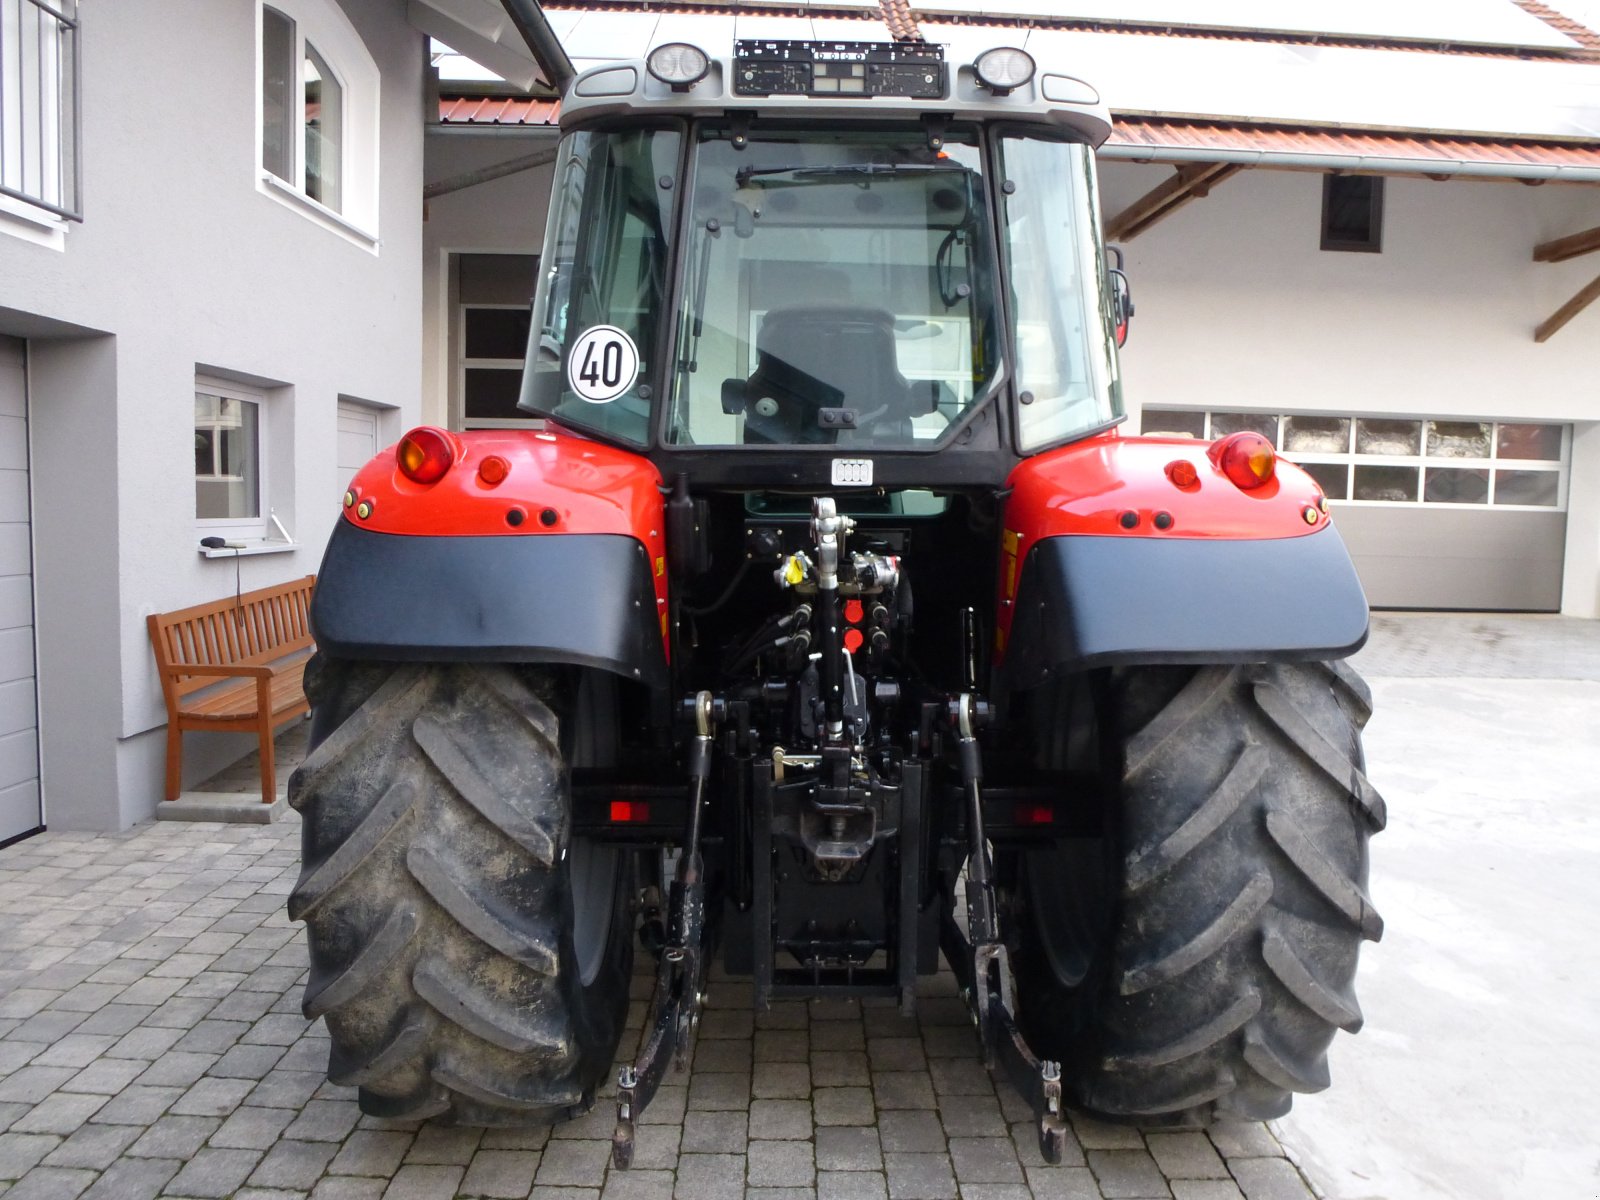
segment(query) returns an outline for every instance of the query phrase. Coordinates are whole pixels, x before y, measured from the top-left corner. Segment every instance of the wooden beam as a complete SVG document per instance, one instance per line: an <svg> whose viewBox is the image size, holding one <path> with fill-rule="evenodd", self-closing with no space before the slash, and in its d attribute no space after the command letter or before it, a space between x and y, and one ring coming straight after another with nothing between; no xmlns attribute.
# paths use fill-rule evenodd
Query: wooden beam
<svg viewBox="0 0 1600 1200"><path fill-rule="evenodd" d="M1559 262L1600 250L1600 225L1585 231L1543 243L1535 247L1533 254L1533 262Z"/></svg>
<svg viewBox="0 0 1600 1200"><path fill-rule="evenodd" d="M1115 243L1130 240L1194 199L1208 195L1212 187L1243 169L1239 164L1223 163L1195 163L1178 167L1175 175L1133 203L1106 224L1104 239Z"/></svg>
<svg viewBox="0 0 1600 1200"><path fill-rule="evenodd" d="M1600 276L1597 276L1536 329L1534 336L1535 343L1543 343L1596 300L1600 298Z"/></svg>

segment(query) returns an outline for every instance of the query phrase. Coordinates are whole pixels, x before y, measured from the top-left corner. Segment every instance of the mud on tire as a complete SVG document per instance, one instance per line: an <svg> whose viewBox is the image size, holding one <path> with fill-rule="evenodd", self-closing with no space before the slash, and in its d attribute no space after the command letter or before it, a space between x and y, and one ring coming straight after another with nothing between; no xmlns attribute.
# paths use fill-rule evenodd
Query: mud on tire
<svg viewBox="0 0 1600 1200"><path fill-rule="evenodd" d="M366 664L318 660L307 676L314 712L311 753L290 782L290 803L303 814L303 872L289 902L290 917L307 923L312 968L302 1004L307 1017L324 1017L331 1036L329 1080L358 1087L363 1112L412 1119L448 1114L464 1124L546 1123L584 1110L611 1064L625 1018L631 954L630 870L619 854L570 845L568 790L551 682L532 672L504 666ZM573 881L579 882L577 922L586 947L575 946Z"/></svg>
<svg viewBox="0 0 1600 1200"><path fill-rule="evenodd" d="M1113 685L1114 717L1122 725L1123 777L1119 822L1100 853L1068 845L1027 854L1022 861L1014 958L1023 1026L1039 1052L1062 1059L1070 1098L1081 1107L1115 1117L1206 1119L1223 1113L1262 1120L1288 1111L1293 1092L1315 1092L1330 1084L1325 1051L1338 1028L1354 1032L1363 1020L1352 989L1360 943L1381 937L1382 921L1366 894L1368 837L1386 823L1383 802L1366 779L1358 734L1370 713L1370 693L1342 662L1142 669L1127 672Z"/></svg>

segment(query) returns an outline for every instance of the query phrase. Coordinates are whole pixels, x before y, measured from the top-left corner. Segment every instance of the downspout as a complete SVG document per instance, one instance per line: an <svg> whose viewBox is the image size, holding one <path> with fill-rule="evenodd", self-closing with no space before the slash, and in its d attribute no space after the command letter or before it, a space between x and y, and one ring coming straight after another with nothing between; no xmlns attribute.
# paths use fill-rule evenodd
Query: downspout
<svg viewBox="0 0 1600 1200"><path fill-rule="evenodd" d="M576 73L572 63L550 25L537 0L500 0L523 38L546 78L558 95L563 95Z"/></svg>

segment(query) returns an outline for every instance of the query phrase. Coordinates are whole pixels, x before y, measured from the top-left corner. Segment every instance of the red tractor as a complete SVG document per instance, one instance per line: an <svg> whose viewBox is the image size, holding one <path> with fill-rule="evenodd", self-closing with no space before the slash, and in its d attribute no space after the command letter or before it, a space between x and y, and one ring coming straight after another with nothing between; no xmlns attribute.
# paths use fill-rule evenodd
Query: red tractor
<svg viewBox="0 0 1600 1200"><path fill-rule="evenodd" d="M563 92L562 134L521 402L543 428L472 433L416 428L352 481L316 589L313 747L290 793L304 817L303 872L289 911L308 924L311 964L304 1011L327 1020L332 1081L357 1087L366 1113L489 1124L554 1121L589 1108L618 1051L636 943L656 959L656 990L637 1062L621 1072L615 1157L626 1166L638 1115L691 1043L712 958L752 980L756 1007L790 997L893 997L907 1014L942 954L965 991L984 1055L1034 1104L1043 1154L1059 1157L1066 1104L1122 1119L1270 1118L1329 1082L1325 1052L1336 1030L1362 1023L1352 988L1359 946L1383 927L1365 892L1368 837L1385 823L1359 747L1369 692L1341 660L1365 641L1368 608L1319 486L1253 432L1206 442L1124 436L1117 350L1132 304L1101 242L1093 159L1110 119L1094 88L1007 46L972 53L925 42L738 42L727 57L681 43L573 76L534 4L507 0Z"/></svg>

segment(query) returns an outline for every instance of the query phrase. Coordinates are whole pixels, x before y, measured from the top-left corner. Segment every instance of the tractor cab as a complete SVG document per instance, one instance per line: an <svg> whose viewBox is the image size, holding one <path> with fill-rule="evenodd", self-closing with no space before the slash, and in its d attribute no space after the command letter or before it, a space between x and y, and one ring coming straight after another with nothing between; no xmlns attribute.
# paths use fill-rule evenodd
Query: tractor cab
<svg viewBox="0 0 1600 1200"><path fill-rule="evenodd" d="M740 42L724 61L682 44L659 47L646 63L599 68L578 78L568 96L521 406L572 430L648 454L667 475L692 464L697 483L771 482L771 463L780 457L798 486L895 486L897 473L923 487L1000 482L1016 457L1108 427L1122 417L1114 341L1116 299L1099 243L1092 146L1110 126L1089 85L1038 71L1024 52L1009 48L955 64L933 44Z"/></svg>

